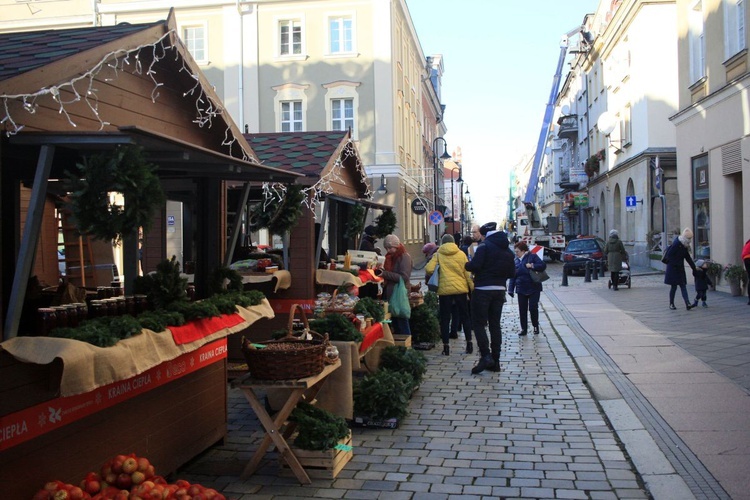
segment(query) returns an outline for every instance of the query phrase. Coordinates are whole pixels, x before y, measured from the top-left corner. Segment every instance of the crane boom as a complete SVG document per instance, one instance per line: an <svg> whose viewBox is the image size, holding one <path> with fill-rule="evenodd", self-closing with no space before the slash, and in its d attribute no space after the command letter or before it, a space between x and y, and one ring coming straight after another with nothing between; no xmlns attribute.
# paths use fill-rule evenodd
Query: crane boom
<svg viewBox="0 0 750 500"><path fill-rule="evenodd" d="M568 47L568 35L561 40L560 47L560 53L556 71L553 78L553 81L545 111L543 120L534 157L529 181L523 202L531 220L531 213L534 209L534 205L539 177L539 172L542 160L544 148L547 141L547 137L549 133L555 105L556 98L559 90L559 85L561 80L562 70Z"/></svg>

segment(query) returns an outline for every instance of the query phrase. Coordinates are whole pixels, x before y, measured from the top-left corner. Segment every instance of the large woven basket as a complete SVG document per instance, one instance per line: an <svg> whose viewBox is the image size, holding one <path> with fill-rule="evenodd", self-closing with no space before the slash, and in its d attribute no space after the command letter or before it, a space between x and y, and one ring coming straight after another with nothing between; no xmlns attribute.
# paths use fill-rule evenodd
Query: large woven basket
<svg viewBox="0 0 750 500"><path fill-rule="evenodd" d="M310 330L307 318L301 307L297 304L293 304L290 311L287 337L281 339L262 342L263 348L253 348L248 340L243 341L242 350L253 378L265 380L295 380L316 375L324 369L326 349L329 343L327 334L324 336ZM305 333L310 333L313 339L307 340L293 335L293 325L295 314L298 310L305 327Z"/></svg>

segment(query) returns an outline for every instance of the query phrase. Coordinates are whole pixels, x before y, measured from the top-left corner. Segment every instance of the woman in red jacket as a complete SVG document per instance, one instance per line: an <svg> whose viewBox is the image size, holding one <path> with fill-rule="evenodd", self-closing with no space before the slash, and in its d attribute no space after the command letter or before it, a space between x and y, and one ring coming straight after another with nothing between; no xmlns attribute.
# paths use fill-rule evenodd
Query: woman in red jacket
<svg viewBox="0 0 750 500"><path fill-rule="evenodd" d="M741 257L743 261L747 275L750 276L750 239L748 239L744 245L742 250ZM748 286L748 305L750 305L750 286Z"/></svg>

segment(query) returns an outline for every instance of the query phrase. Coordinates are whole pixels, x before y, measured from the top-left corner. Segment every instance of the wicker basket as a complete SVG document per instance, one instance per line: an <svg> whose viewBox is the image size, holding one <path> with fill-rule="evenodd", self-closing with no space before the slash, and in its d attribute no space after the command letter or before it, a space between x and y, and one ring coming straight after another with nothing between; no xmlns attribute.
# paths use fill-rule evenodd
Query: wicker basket
<svg viewBox="0 0 750 500"><path fill-rule="evenodd" d="M243 340L242 350L253 378L265 380L294 380L308 377L319 374L324 368L326 349L329 343L327 333L325 336L310 330L307 318L301 307L297 304L292 304L289 316L288 333L286 337L276 340L270 340L263 342L264 348L254 348L248 340ZM315 338L309 340L302 339L292 334L293 323L296 310L300 313L306 330Z"/></svg>

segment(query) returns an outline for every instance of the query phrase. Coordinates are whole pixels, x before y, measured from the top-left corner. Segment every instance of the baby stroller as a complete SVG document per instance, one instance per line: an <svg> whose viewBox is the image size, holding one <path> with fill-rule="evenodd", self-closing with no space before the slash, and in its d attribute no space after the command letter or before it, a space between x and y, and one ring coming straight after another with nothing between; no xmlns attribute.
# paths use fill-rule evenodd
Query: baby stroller
<svg viewBox="0 0 750 500"><path fill-rule="evenodd" d="M621 270L619 274L618 287L625 286L630 289L631 287L631 273L628 260L626 257L622 263ZM610 275L608 282L608 288L612 289L613 283Z"/></svg>

